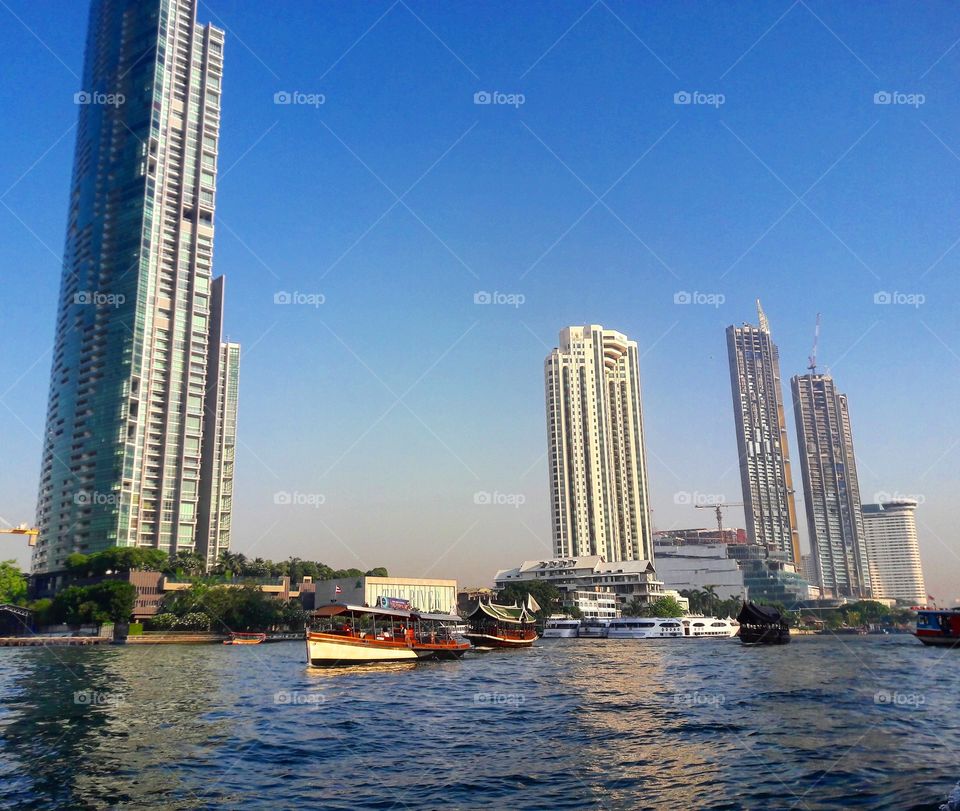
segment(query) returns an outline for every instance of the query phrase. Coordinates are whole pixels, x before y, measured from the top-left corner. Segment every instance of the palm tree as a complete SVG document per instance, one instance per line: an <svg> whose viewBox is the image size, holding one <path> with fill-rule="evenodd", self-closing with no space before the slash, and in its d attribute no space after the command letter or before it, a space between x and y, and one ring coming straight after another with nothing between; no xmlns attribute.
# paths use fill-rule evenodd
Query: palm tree
<svg viewBox="0 0 960 811"><path fill-rule="evenodd" d="M709 616L713 616L718 603L722 601L716 591L716 586L710 585L704 586L704 609L703 613Z"/></svg>

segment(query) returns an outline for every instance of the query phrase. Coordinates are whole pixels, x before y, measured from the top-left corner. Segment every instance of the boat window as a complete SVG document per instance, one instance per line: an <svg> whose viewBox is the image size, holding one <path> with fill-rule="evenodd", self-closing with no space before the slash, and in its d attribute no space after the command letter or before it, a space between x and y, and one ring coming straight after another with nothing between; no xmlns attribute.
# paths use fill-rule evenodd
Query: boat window
<svg viewBox="0 0 960 811"><path fill-rule="evenodd" d="M705 625L705 623L701 622L696 622L695 624L694 622L694 627L704 627Z"/></svg>
<svg viewBox="0 0 960 811"><path fill-rule="evenodd" d="M649 622L645 622L641 623L637 623L636 627L643 628L650 628L655 627L655 623Z"/></svg>
<svg viewBox="0 0 960 811"><path fill-rule="evenodd" d="M721 622L713 622L715 623L711 623L711 627L725 627L725 623Z"/></svg>

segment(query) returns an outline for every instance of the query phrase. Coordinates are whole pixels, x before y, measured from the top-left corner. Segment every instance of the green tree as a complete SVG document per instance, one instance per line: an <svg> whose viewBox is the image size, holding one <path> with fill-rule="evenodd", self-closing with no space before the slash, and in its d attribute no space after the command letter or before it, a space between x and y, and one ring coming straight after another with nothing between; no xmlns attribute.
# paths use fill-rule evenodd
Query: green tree
<svg viewBox="0 0 960 811"><path fill-rule="evenodd" d="M25 576L20 570L15 561L15 560L0 561L0 603L22 604L25 599L27 590L27 584Z"/></svg>
<svg viewBox="0 0 960 811"><path fill-rule="evenodd" d="M206 562L203 556L195 551L185 550L181 550L177 552L176 556L168 560L162 570L166 573L170 575L181 573L189 577L201 576L205 573L206 567Z"/></svg>
<svg viewBox="0 0 960 811"><path fill-rule="evenodd" d="M134 609L137 593L136 587L127 581L109 580L86 587L87 598L95 604L98 614L115 623L120 623L129 621Z"/></svg>
<svg viewBox="0 0 960 811"><path fill-rule="evenodd" d="M499 602L506 604L516 603L520 606L524 604L528 595L532 595L540 609L536 614L539 620L561 612L562 608L562 594L555 586L547 582L526 580L509 584L500 591L497 598Z"/></svg>
<svg viewBox="0 0 960 811"><path fill-rule="evenodd" d="M366 572L366 576L379 577L388 577L388 570L384 567L376 567Z"/></svg>

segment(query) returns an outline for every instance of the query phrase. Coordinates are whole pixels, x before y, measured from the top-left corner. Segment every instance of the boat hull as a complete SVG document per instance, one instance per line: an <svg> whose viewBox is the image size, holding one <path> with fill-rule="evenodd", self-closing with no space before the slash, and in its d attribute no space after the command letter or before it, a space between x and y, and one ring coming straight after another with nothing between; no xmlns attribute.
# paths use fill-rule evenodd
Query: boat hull
<svg viewBox="0 0 960 811"><path fill-rule="evenodd" d="M331 667L357 665L369 663L412 662L423 660L447 660L458 659L470 648L465 644L456 644L452 645L421 643L410 644L400 641L370 640L321 634L310 634L307 639L307 658L310 665L316 667Z"/></svg>
<svg viewBox="0 0 960 811"><path fill-rule="evenodd" d="M790 633L788 628L748 628L741 625L740 631L739 635L742 643L746 645L775 645L788 644L790 641Z"/></svg>
<svg viewBox="0 0 960 811"><path fill-rule="evenodd" d="M465 636L474 647L492 648L505 648L503 649L531 647L538 637L535 633L528 638L516 638L500 637L488 634L469 632Z"/></svg>
<svg viewBox="0 0 960 811"><path fill-rule="evenodd" d="M915 634L919 641L928 646L955 648L960 649L960 638L954 637L948 637L940 635L929 635Z"/></svg>
<svg viewBox="0 0 960 811"><path fill-rule="evenodd" d="M578 633L576 628L565 628L563 629L545 629L541 637L545 639L552 638L578 638Z"/></svg>

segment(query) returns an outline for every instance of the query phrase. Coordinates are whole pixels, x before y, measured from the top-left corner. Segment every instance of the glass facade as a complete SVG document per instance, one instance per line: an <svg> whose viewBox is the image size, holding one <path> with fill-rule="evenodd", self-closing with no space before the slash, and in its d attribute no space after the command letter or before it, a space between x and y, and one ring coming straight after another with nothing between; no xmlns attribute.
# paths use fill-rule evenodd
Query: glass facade
<svg viewBox="0 0 960 811"><path fill-rule="evenodd" d="M196 0L94 0L91 6L79 115L38 503L39 536L33 559L34 572L57 571L72 551L91 553L113 546L149 546L172 552L196 549L202 460L205 410L215 406L207 367L211 345L220 346L219 321L213 333L210 319L215 179L219 133L223 31L196 23Z"/></svg>

